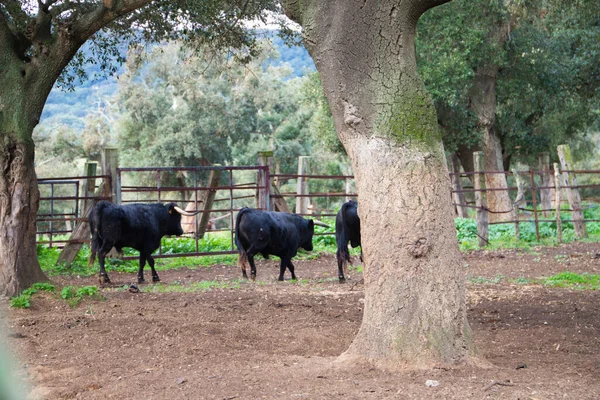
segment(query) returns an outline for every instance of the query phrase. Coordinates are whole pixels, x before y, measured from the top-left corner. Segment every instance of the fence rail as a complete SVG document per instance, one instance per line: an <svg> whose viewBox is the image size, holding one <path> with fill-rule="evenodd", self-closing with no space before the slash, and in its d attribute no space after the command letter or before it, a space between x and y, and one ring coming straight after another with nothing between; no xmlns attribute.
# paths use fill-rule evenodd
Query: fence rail
<svg viewBox="0 0 600 400"><path fill-rule="evenodd" d="M334 217L342 202L357 197L353 176L345 174L337 175L309 174L309 158L300 161L298 174L271 173L272 161L266 153L259 156L259 165L242 167L222 166L139 168L122 168L106 166L103 170L113 170L115 174L46 178L38 180L41 194L37 223L38 243L61 247L68 243L86 243L90 238L72 237L68 239L56 236L71 234L77 225L88 221L84 214L89 202L104 199L123 204L138 202L179 202L189 211L201 211L194 217L182 217L184 236L195 240L195 252L165 254L160 247L156 257L202 256L234 253L234 221L237 212L244 206L293 212L303 216ZM539 240L541 223L556 223L560 231L563 223L574 223L578 237L586 237L585 223L600 221L583 217L584 202L600 198L600 170L577 170L561 159L562 166L531 168L525 171L484 171L462 172L455 168L450 172L452 203L458 216L468 216L475 211L481 245L489 244L489 225L514 223L515 235L519 237L521 223L533 223ZM207 232L229 232L231 247L224 251L201 251L199 243ZM486 179L501 174L506 177L507 187L486 187ZM502 208L488 207L489 200L504 192ZM317 235L334 235L333 226L331 230ZM577 175L584 177L581 183L577 183ZM572 214L570 218L565 218L566 211ZM562 231L556 234L561 241ZM296 191L289 190L296 184ZM285 186L288 191L279 191Z"/></svg>

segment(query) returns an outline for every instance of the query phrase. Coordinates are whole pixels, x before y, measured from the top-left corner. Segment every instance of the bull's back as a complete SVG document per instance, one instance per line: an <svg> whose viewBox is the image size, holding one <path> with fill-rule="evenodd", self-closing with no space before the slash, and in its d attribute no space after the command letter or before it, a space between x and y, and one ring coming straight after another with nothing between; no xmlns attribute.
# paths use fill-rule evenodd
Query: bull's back
<svg viewBox="0 0 600 400"><path fill-rule="evenodd" d="M236 241L239 250L248 251L251 247L254 253L258 253L274 255L281 257L291 257L295 255L300 245L298 218L290 214L264 211L245 208L240 211L236 220Z"/></svg>

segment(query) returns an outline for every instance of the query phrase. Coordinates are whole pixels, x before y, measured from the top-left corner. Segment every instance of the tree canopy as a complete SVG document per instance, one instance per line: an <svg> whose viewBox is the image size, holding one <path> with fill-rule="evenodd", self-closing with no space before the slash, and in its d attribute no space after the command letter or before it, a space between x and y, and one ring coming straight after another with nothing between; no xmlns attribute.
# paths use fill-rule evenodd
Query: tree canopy
<svg viewBox="0 0 600 400"><path fill-rule="evenodd" d="M597 100L599 49L596 44L599 37L598 14L582 12L578 5L571 2L536 1L532 2L468 2L459 0L431 10L419 21L417 48L420 71L427 87L434 98L440 122L445 132L444 139L447 151L453 151L460 145L477 145L481 139L470 104L469 90L475 77L475 71L483 61L496 63L499 71L497 78L496 132L501 142L505 158L515 157L523 162L533 162L539 151L555 151L557 145L564 142L585 143L587 129L597 121ZM509 30L507 40L500 42L488 39L495 27L506 24Z"/></svg>

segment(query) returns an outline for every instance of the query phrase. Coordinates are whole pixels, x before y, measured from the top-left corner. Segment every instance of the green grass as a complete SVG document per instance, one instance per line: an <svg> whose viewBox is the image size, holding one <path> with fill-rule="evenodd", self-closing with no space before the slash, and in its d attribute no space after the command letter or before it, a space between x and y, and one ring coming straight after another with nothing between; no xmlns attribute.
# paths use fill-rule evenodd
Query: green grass
<svg viewBox="0 0 600 400"><path fill-rule="evenodd" d="M141 292L154 293L179 293L202 292L209 291L213 289L239 289L241 281L237 280L231 281L203 281L186 284L179 283L165 284L157 284L149 285L140 289ZM125 290L129 287L126 285L121 289Z"/></svg>
<svg viewBox="0 0 600 400"><path fill-rule="evenodd" d="M549 277L535 278L529 278L521 277L514 279L508 279L500 274L493 278L488 278L480 276L472 276L468 277L469 281L474 284L484 284L498 283L505 281L512 284L523 285L541 285L554 288L566 288L578 290L600 290L600 275L589 274L587 273L579 274L565 271Z"/></svg>
<svg viewBox="0 0 600 400"><path fill-rule="evenodd" d="M550 287L569 288L579 290L600 290L600 275L590 274L587 273L579 274L566 271L543 279L543 284Z"/></svg>

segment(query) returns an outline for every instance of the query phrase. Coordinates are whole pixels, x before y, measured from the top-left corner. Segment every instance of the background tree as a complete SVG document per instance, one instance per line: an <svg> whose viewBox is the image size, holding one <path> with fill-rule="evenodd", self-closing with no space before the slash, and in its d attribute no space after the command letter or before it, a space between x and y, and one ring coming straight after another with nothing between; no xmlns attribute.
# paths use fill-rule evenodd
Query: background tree
<svg viewBox="0 0 600 400"><path fill-rule="evenodd" d="M339 137L351 160L357 184L365 265L365 305L362 325L350 348L343 357L347 360L364 360L392 368L403 366L431 366L437 363L454 363L468 359L474 347L466 318L464 277L452 217L446 163L434 107L417 71L415 52L416 23L421 15L430 8L442 4L444 0L382 1L366 6L361 2L316 0L309 2L285 1L284 6L287 15L302 25L305 44L316 63Z"/></svg>
<svg viewBox="0 0 600 400"><path fill-rule="evenodd" d="M419 22L417 47L418 63L426 85L433 96L447 151L457 152L466 171L472 171L472 151L482 149L486 151L486 170L508 170L512 160L536 165L538 152L548 151L555 155L556 145L565 142L582 144L586 142L585 129L593 123L595 105L590 96L598 85L595 69L599 62L597 47L591 42L598 38L598 12L580 12L586 6L581 2L534 1L525 3L509 1L491 2L478 1L468 2L459 0L429 11ZM508 208L505 199L495 199L493 209L500 210ZM489 180L488 187L502 187L507 183Z"/></svg>
<svg viewBox="0 0 600 400"><path fill-rule="evenodd" d="M35 220L39 199L34 168L34 145L32 133L39 120L46 99L55 82L69 85L82 70L81 65L88 61L77 52L86 41L92 40L93 60L110 72L114 67L113 62L122 58L118 48L118 42L158 42L166 38L180 37L189 42L209 42L216 47L247 47L249 56L253 54L252 33L244 29L239 22L244 18L263 18L264 9L276 10L276 6L270 0L220 0L209 2L152 0L106 0L90 1L40 0L36 3L13 0L0 2L0 138L0 224L3 228L0 234L0 293L14 295L32 283L45 279L37 260L35 240ZM65 68L73 73L62 74Z"/></svg>

